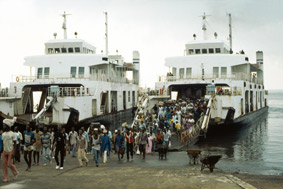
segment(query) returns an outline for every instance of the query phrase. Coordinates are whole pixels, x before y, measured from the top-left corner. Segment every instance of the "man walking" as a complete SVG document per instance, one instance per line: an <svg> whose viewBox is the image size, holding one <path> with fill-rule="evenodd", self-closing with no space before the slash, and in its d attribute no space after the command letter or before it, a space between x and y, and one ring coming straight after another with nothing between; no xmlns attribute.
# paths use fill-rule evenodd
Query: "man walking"
<svg viewBox="0 0 283 189"><path fill-rule="evenodd" d="M21 163L21 157L20 153L21 155L20 151L21 149L21 145L23 138L21 132L19 132L17 125L14 130L15 135L16 133L17 139L16 143L15 156L14 158L16 163L17 161L19 166Z"/></svg>
<svg viewBox="0 0 283 189"><path fill-rule="evenodd" d="M31 130L30 125L27 125L26 127L26 131L23 132L24 148L24 158L28 166L26 170L27 171L31 171L32 154L33 149L33 145L35 141L35 137L33 132Z"/></svg>
<svg viewBox="0 0 283 189"><path fill-rule="evenodd" d="M1 152L3 151L3 159L2 166L3 170L4 178L3 182L8 182L9 180L8 170L7 166L9 166L14 176L14 179L16 179L18 175L18 172L14 164L13 163L13 157L15 154L16 146L16 142L17 138L15 134L11 131L11 127L13 126L13 121L6 119L4 119L3 122L3 127L5 132L2 135L3 144L2 147Z"/></svg>
<svg viewBox="0 0 283 189"><path fill-rule="evenodd" d="M177 135L177 139L180 138L181 138L181 127L182 127L180 123L178 122L180 121L176 121L176 125L175 126Z"/></svg>
<svg viewBox="0 0 283 189"><path fill-rule="evenodd" d="M43 166L46 166L47 164L47 158L49 161L50 166L52 163L50 152L51 148L51 134L47 132L47 128L46 125L43 129L43 133L41 135L41 139L43 155Z"/></svg>
<svg viewBox="0 0 283 189"><path fill-rule="evenodd" d="M126 143L127 149L127 158L128 162L130 160L129 155L130 152L131 154L131 160L133 160L133 141L134 143L133 136L133 132L130 132L130 128L127 128L127 131L124 136L125 136Z"/></svg>
<svg viewBox="0 0 283 189"><path fill-rule="evenodd" d="M139 135L139 143L141 146L141 153L143 153L143 159L145 159L145 155L146 145L148 141L147 138L147 134L145 133L145 129L144 127Z"/></svg>
<svg viewBox="0 0 283 189"><path fill-rule="evenodd" d="M121 148L124 143L124 137L125 136L121 135L120 130L118 130L118 134L117 134L115 139L116 153L117 151L119 162L121 160L120 155L121 151L120 153Z"/></svg>
<svg viewBox="0 0 283 189"><path fill-rule="evenodd" d="M107 136L107 131L105 128L103 131L103 136L101 136L101 153L103 153L103 163L106 163L107 161L107 151L110 151L111 149L111 144L108 134Z"/></svg>
<svg viewBox="0 0 283 189"><path fill-rule="evenodd" d="M39 160L41 148L41 142L40 135L43 133L39 130L39 126L37 126L35 131L33 131L35 136L34 150L33 152L34 164L32 165L38 164L36 165L39 165ZM36 155L37 157L37 163L36 162Z"/></svg>
<svg viewBox="0 0 283 189"><path fill-rule="evenodd" d="M70 145L72 152L72 157L76 157L77 141L78 133L76 132L74 127L72 127L72 129L69 134L70 144Z"/></svg>
<svg viewBox="0 0 283 189"><path fill-rule="evenodd" d="M88 161L89 161L86 156L86 152L88 147L88 142L87 144L86 138L83 134L83 132L80 128L79 132L79 136L77 136L77 149L78 155L79 167L82 167L82 158L85 161L86 165L87 167L88 165Z"/></svg>
<svg viewBox="0 0 283 189"><path fill-rule="evenodd" d="M63 170L64 158L65 149L66 141L66 137L64 133L62 131L62 126L58 124L57 131L55 134L54 138L53 147L54 145L56 146L55 153L55 160L57 165L56 166L57 171L58 169ZM60 164L58 157L60 151Z"/></svg>
<svg viewBox="0 0 283 189"><path fill-rule="evenodd" d="M91 139L92 141L92 147L94 156L95 164L96 162L96 167L100 166L98 164L98 159L101 141L100 135L98 134L98 130L96 127L94 130L94 134L93 134Z"/></svg>

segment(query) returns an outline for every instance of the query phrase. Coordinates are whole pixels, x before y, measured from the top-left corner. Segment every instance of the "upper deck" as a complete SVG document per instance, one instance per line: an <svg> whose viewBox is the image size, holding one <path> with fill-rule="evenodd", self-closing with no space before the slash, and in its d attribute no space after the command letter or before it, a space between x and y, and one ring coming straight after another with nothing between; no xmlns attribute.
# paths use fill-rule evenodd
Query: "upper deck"
<svg viewBox="0 0 283 189"><path fill-rule="evenodd" d="M233 54L232 47L232 37L230 32L229 38L230 44L229 46L225 41L217 39L217 32L214 33L214 39L207 39L206 32L206 16L204 13L203 18L203 28L204 36L203 40L196 39L196 35L193 34L194 40L185 44L185 51L184 56L169 57L165 59L165 66L169 67L169 71L166 76L159 77L159 82L173 82L180 81L180 82L188 80L196 82L200 80L240 80L253 82L259 84L263 84L263 51L256 51L256 63L252 64L243 50Z"/></svg>
<svg viewBox="0 0 283 189"><path fill-rule="evenodd" d="M71 39L67 38L66 16L69 15L64 12L63 16L64 20L63 26L64 34L64 39L56 39L57 34L54 32L54 39L50 40L45 43L45 48L44 55L29 56L25 58L24 65L31 67L31 73L27 76L17 76L12 79L18 82L55 82L59 80L64 80L65 82L85 79L89 80L104 81L120 83L139 84L139 51L133 51L133 62L125 62L122 55L108 55L108 49L105 54L96 54L96 47L93 45L81 39L77 39L77 33L75 33L75 38Z"/></svg>

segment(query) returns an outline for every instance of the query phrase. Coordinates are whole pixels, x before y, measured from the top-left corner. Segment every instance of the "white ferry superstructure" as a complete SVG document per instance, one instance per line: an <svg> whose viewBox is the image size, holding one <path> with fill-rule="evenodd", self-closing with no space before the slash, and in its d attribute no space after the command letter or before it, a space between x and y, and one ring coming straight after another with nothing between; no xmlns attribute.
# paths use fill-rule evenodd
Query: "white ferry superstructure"
<svg viewBox="0 0 283 189"><path fill-rule="evenodd" d="M263 51L256 51L256 64L250 63L248 57L242 51L236 54L232 52L232 36L230 31L230 45L227 45L224 41L217 39L217 33L214 33L214 39L208 40L206 34L206 16L204 13L203 20L203 24L204 40L196 40L196 35L194 34L194 40L189 42L185 46L185 56L169 57L165 59L165 66L169 67L169 71L166 76L159 77L159 81L155 83L155 89L158 90L159 94L171 96L172 92L178 93L178 98L185 99L209 99L213 97L214 99L209 111L210 118L208 127L224 125L244 125L258 118L268 110L267 98L268 92L264 88ZM229 14L230 18L230 27L231 29L231 14Z"/></svg>
<svg viewBox="0 0 283 189"><path fill-rule="evenodd" d="M18 122L26 123L37 121L47 125L89 123L104 115L113 115L118 114L124 117L135 107L138 99L140 56L138 51L133 51L133 62L129 63L125 62L122 55L108 55L107 32L107 22L106 25L106 50L105 54L97 54L94 46L81 39L76 38L72 39L67 39L66 20L67 14L63 13L64 21L63 25L64 33L64 39L56 39L56 34L54 34L55 39L45 42L45 54L43 55L26 57L24 64L35 70L35 74L30 76L18 76L14 77L14 81L10 83L10 89L1 89L0 110L2 117L13 116L18 117ZM39 103L35 105L34 92L41 92ZM108 116L103 119L110 119ZM105 15L107 21L107 12Z"/></svg>

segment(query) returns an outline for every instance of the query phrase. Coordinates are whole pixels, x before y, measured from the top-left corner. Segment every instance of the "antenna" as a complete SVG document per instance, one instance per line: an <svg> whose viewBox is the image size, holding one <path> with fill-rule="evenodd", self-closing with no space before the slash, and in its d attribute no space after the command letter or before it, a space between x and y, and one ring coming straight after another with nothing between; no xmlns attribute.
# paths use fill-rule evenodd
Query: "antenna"
<svg viewBox="0 0 283 189"><path fill-rule="evenodd" d="M62 27L64 31L64 39L67 39L67 31L66 22L67 22L66 18L68 15L72 15L70 14L66 14L65 10L64 12L65 13L61 15L64 19L64 21Z"/></svg>
<svg viewBox="0 0 283 189"><path fill-rule="evenodd" d="M232 22L231 13L228 14L229 18L229 35L230 49L230 53L232 54L233 53L232 48Z"/></svg>
<svg viewBox="0 0 283 189"><path fill-rule="evenodd" d="M205 11L204 14L201 16L199 17L202 17L203 22L202 25L203 35L203 39L206 40L207 39L206 30L207 30L206 25L207 22L206 19L207 16L212 16L210 15L206 15Z"/></svg>
<svg viewBox="0 0 283 189"><path fill-rule="evenodd" d="M108 17L107 12L104 12L105 16L105 55L108 55Z"/></svg>

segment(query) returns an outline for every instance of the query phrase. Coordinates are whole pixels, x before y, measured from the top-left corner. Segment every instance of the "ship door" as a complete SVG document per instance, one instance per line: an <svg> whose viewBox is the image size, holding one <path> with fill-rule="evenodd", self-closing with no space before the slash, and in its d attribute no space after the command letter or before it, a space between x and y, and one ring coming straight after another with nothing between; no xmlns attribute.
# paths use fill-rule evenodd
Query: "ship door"
<svg viewBox="0 0 283 189"><path fill-rule="evenodd" d="M244 103L242 98L241 100L241 115L243 115L244 111Z"/></svg>
<svg viewBox="0 0 283 189"><path fill-rule="evenodd" d="M135 107L135 91L132 91L132 107Z"/></svg>
<svg viewBox="0 0 283 189"><path fill-rule="evenodd" d="M248 99L249 95L249 91L246 91L245 94L245 113L248 113L249 111L249 97Z"/></svg>
<svg viewBox="0 0 283 189"><path fill-rule="evenodd" d="M97 101L98 100L94 99L92 101L92 116L96 116L97 114Z"/></svg>
<svg viewBox="0 0 283 189"><path fill-rule="evenodd" d="M250 91L250 111L254 111L254 107L253 98L253 91Z"/></svg>
<svg viewBox="0 0 283 189"><path fill-rule="evenodd" d="M107 92L102 92L101 98L101 102L100 111L103 115L104 114L106 110L106 107L107 103L106 105L107 97Z"/></svg>
<svg viewBox="0 0 283 189"><path fill-rule="evenodd" d="M126 110L126 91L123 91L123 109Z"/></svg>
<svg viewBox="0 0 283 189"><path fill-rule="evenodd" d="M255 101L256 105L256 111L258 108L258 92L256 92L256 97Z"/></svg>
<svg viewBox="0 0 283 189"><path fill-rule="evenodd" d="M117 110L117 91L111 91L111 112L116 112Z"/></svg>
<svg viewBox="0 0 283 189"><path fill-rule="evenodd" d="M260 91L259 96L260 100L259 98L260 105L260 108L262 108L262 91Z"/></svg>

